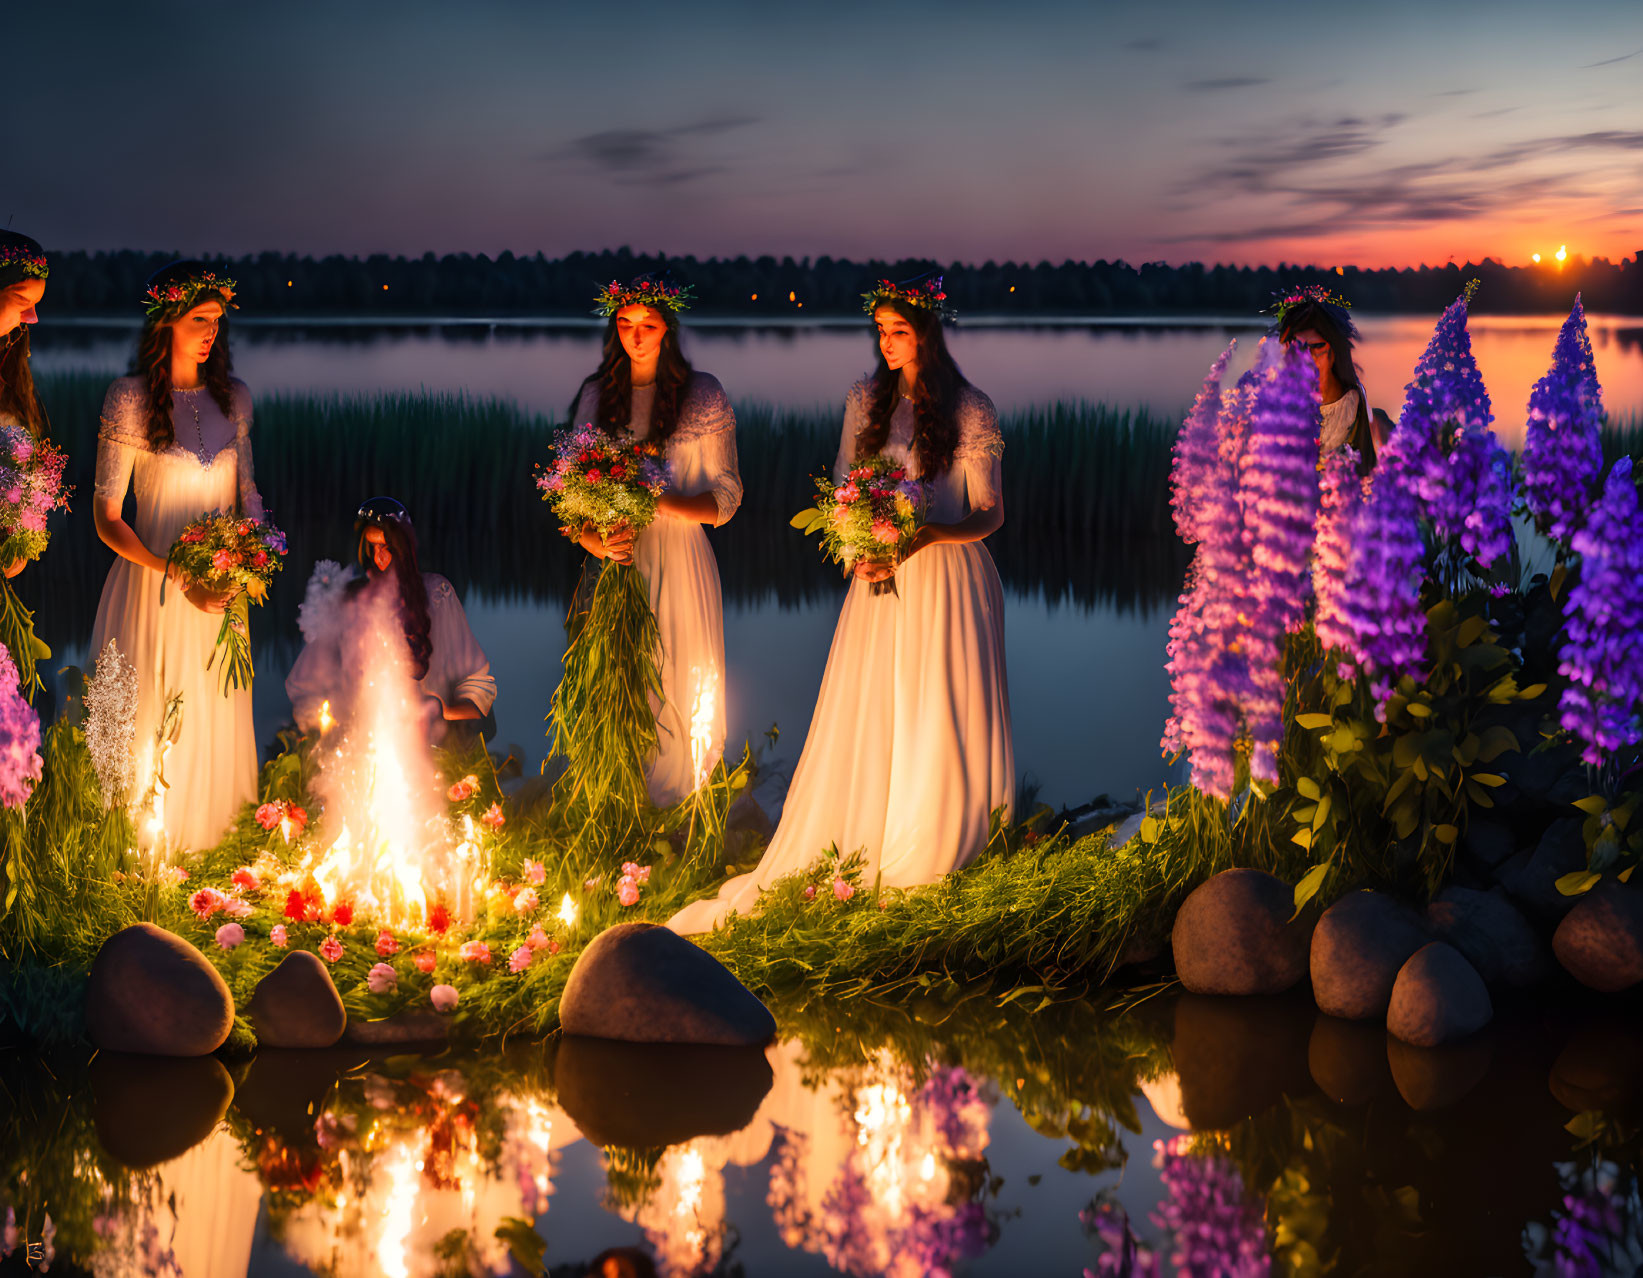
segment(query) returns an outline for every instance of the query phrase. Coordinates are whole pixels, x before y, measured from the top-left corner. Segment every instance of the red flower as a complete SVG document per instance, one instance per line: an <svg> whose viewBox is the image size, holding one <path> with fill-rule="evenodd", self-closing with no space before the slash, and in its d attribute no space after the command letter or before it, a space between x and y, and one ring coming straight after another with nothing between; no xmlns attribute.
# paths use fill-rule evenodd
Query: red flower
<svg viewBox="0 0 1643 1278"><path fill-rule="evenodd" d="M428 930L437 934L442 934L448 930L451 920L448 909L443 905L435 905L428 913Z"/></svg>
<svg viewBox="0 0 1643 1278"><path fill-rule="evenodd" d="M472 797L479 790L479 783L477 777L471 774L464 777L450 787L447 792L447 799L452 802L462 802Z"/></svg>
<svg viewBox="0 0 1643 1278"><path fill-rule="evenodd" d="M192 911L203 921L219 910L223 908L226 899L220 891L207 887L196 891L190 898L189 904Z"/></svg>
<svg viewBox="0 0 1643 1278"><path fill-rule="evenodd" d="M266 551L259 549L253 556L251 562L253 567L260 568L266 566L269 560Z"/></svg>
<svg viewBox="0 0 1643 1278"><path fill-rule="evenodd" d="M284 802L277 801L260 805L255 812L255 818L258 824L265 830L272 830L278 825L283 816Z"/></svg>
<svg viewBox="0 0 1643 1278"><path fill-rule="evenodd" d="M603 477L601 471L596 468L587 470L585 478L590 482L595 483L600 482Z"/></svg>
<svg viewBox="0 0 1643 1278"><path fill-rule="evenodd" d="M398 952L400 945L391 933L386 930L380 930L375 943L375 948L378 955L382 957L388 957Z"/></svg>
<svg viewBox="0 0 1643 1278"><path fill-rule="evenodd" d="M624 466L619 463L613 463L610 468L610 477L614 480L622 480L626 478L627 472Z"/></svg>
<svg viewBox="0 0 1643 1278"><path fill-rule="evenodd" d="M498 803L493 802L480 819L485 826L494 832L500 829L505 823L505 817Z"/></svg>
<svg viewBox="0 0 1643 1278"><path fill-rule="evenodd" d="M431 951L423 951L416 955L414 961L419 971L428 975L434 971L436 964L436 955Z"/></svg>
<svg viewBox="0 0 1643 1278"><path fill-rule="evenodd" d="M292 890L288 895L284 911L284 917L296 922L304 921L307 911L307 897L299 890Z"/></svg>
<svg viewBox="0 0 1643 1278"><path fill-rule="evenodd" d="M343 956L343 948L339 941L333 936L327 936L319 948L320 956L329 963L334 963Z"/></svg>
<svg viewBox="0 0 1643 1278"><path fill-rule="evenodd" d="M249 868L241 867L234 871L231 877L231 884L236 888L246 891L255 891L260 887L259 882L255 875Z"/></svg>
<svg viewBox="0 0 1643 1278"><path fill-rule="evenodd" d="M350 901L344 900L337 903L332 912L332 922L338 926L347 926L352 923L354 911Z"/></svg>
<svg viewBox="0 0 1643 1278"><path fill-rule="evenodd" d="M290 821L293 827L293 832L300 834L305 827L308 820L308 815L304 809L294 804L285 804L285 815Z"/></svg>

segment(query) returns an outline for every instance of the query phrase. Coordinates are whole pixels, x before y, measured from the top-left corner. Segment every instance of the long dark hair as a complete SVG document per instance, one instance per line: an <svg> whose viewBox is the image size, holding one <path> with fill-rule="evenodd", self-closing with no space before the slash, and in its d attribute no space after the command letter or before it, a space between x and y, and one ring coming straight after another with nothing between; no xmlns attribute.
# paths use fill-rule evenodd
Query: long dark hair
<svg viewBox="0 0 1643 1278"><path fill-rule="evenodd" d="M939 317L933 310L889 297L879 303L909 321L917 342L917 379L912 398L914 415L913 450L921 477L927 479L945 473L951 466L959 440L958 410L963 390L970 385L948 351ZM857 454L881 452L889 437L891 420L899 399L899 371L890 370L874 335L874 346L877 363L867 403L867 422L856 435Z"/></svg>
<svg viewBox="0 0 1643 1278"><path fill-rule="evenodd" d="M0 337L0 413L8 413L18 419L35 438L41 438L49 432L49 422L36 392L31 371L29 325L20 323L14 332Z"/></svg>
<svg viewBox="0 0 1643 1278"><path fill-rule="evenodd" d="M174 321L187 311L169 308L147 315L128 374L144 379L147 401L146 420L150 450L161 451L170 447L175 439L172 411L171 356ZM200 372L204 386L225 417L232 416L232 363L229 345L228 302L220 293L202 292L195 296L189 309L214 299L222 303L224 311L212 349ZM149 288L196 279L210 269L199 261L180 261L163 268L148 280Z"/></svg>
<svg viewBox="0 0 1643 1278"><path fill-rule="evenodd" d="M628 425L632 417L631 361L619 338L616 313L610 317L604 337L601 362L597 370L580 383L568 409L567 420L574 426L582 424L574 421L582 395L591 384L597 387L598 397L594 424L612 435ZM665 442L675 431L685 391L693 370L680 349L678 314L666 305L650 308L664 321L665 331L661 342L650 423L651 438Z"/></svg>
<svg viewBox="0 0 1643 1278"><path fill-rule="evenodd" d="M372 498L360 507L356 519L356 560L364 575L348 582L346 596L353 599L383 577L369 551L366 533L371 526L382 532L392 557L389 570L395 587L396 613L409 649L414 677L419 680L427 675L432 651L431 622L426 585L418 564L416 536L408 513L403 505L393 498Z"/></svg>
<svg viewBox="0 0 1643 1278"><path fill-rule="evenodd" d="M1305 300L1294 305L1285 312L1279 326L1279 339L1287 346L1298 332L1315 331L1331 346L1334 376L1346 390L1356 391L1358 395L1357 413L1349 435L1352 443L1362 451L1360 440L1370 440L1370 410L1360 380L1360 371L1354 359L1353 343L1358 334L1350 319L1334 314L1330 306L1311 300Z"/></svg>

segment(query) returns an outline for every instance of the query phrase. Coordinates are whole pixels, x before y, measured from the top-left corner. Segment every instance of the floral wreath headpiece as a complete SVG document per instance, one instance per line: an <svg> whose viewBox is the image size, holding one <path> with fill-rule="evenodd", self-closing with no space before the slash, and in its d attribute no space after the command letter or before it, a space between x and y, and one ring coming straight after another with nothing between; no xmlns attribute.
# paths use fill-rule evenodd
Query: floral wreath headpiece
<svg viewBox="0 0 1643 1278"><path fill-rule="evenodd" d="M627 306L644 305L659 310L666 307L676 313L688 308L692 301L694 291L691 285L672 285L666 279L643 275L625 284L614 280L599 290L595 298L595 314L609 319Z"/></svg>
<svg viewBox="0 0 1643 1278"><path fill-rule="evenodd" d="M872 289L862 294L864 312L870 314L887 301L894 300L935 312L940 319L951 322L956 319L956 311L948 301L944 286L944 276L929 275L918 279L896 283L886 279L880 279Z"/></svg>
<svg viewBox="0 0 1643 1278"><path fill-rule="evenodd" d="M19 273L22 278L36 278L44 280L49 276L49 263L44 253L17 243L0 243L0 275Z"/></svg>
<svg viewBox="0 0 1643 1278"><path fill-rule="evenodd" d="M176 281L150 286L144 294L145 312L150 319L172 310L182 313L192 309L202 294L213 293L219 295L226 307L234 307L233 299L238 283L226 277L218 277L215 272L208 271L199 275Z"/></svg>
<svg viewBox="0 0 1643 1278"><path fill-rule="evenodd" d="M1274 303L1266 309L1266 313L1273 315L1280 329L1288 312L1304 303L1313 303L1342 313L1332 316L1350 331L1352 327L1350 319L1345 313L1351 309L1351 302L1317 283L1299 286L1274 294Z"/></svg>

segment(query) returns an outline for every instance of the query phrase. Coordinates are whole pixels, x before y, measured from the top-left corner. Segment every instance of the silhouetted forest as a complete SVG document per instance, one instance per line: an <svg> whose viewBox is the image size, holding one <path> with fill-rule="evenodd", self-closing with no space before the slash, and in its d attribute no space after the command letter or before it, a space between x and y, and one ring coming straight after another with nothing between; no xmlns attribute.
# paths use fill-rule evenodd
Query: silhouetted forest
<svg viewBox="0 0 1643 1278"><path fill-rule="evenodd" d="M1375 270L1292 266L1250 267L1096 262L947 264L921 260L855 262L830 258L668 258L620 250L560 257L499 255L309 257L272 253L222 261L239 286L238 302L245 316L586 316L598 284L664 268L697 292L691 315L781 319L858 314L863 290L880 277L900 280L939 270L961 317L1172 314L1253 314L1268 306L1276 290L1319 281L1343 293L1362 312L1435 314L1454 299L1469 278L1483 281L1473 308L1480 313L1566 312L1578 290L1593 313L1643 314L1643 252L1621 262L1575 259L1560 266L1509 267L1490 259L1478 264ZM48 302L57 315L135 315L144 280L175 254L123 251L53 253Z"/></svg>

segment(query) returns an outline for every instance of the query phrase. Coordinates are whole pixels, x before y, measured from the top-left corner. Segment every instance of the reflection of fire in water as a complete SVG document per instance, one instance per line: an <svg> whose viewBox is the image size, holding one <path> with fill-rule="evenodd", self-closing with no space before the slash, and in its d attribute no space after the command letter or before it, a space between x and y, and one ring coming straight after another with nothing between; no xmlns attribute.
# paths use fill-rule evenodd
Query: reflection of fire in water
<svg viewBox="0 0 1643 1278"><path fill-rule="evenodd" d="M695 689L690 724L690 737L693 773L693 789L699 789L705 782L711 770L717 709L717 682L712 671L698 669L694 674Z"/></svg>
<svg viewBox="0 0 1643 1278"><path fill-rule="evenodd" d="M385 1278L410 1278L407 1251L415 1222L414 1213L418 1198L417 1163L414 1151L408 1142L391 1149L382 1172L387 1183L386 1203L382 1210L383 1226L377 1249L377 1254Z"/></svg>
<svg viewBox="0 0 1643 1278"><path fill-rule="evenodd" d="M658 1182L642 1203L623 1208L622 1214L642 1227L655 1250L660 1273L681 1276L703 1273L717 1267L723 1251L725 1203L722 1157L708 1159L706 1151L707 1141L695 1141L667 1150L654 1171Z"/></svg>
<svg viewBox="0 0 1643 1278"><path fill-rule="evenodd" d="M358 673L357 685L348 691L345 737L325 754L315 788L325 801L328 829L335 831L332 844L320 857L303 861L298 873L312 873L328 909L343 898L374 912L396 927L424 922L432 896L442 897L464 922L472 918L468 895L478 853L473 841L459 841L441 814L438 781L428 752L424 700L413 674L398 620L386 595L365 598L353 614L358 623L345 640L343 669ZM330 716L328 700L320 720L323 734Z"/></svg>

